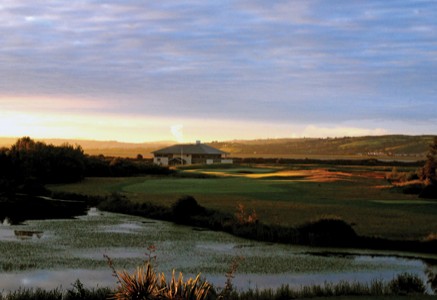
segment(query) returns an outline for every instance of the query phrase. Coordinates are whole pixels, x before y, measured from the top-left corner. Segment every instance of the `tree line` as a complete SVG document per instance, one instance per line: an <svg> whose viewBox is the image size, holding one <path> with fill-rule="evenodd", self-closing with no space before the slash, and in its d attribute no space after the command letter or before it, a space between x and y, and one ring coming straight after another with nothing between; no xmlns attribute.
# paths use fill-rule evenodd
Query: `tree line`
<svg viewBox="0 0 437 300"><path fill-rule="evenodd" d="M133 176L141 174L169 174L171 171L167 168L155 165L150 162L139 159L135 160L120 158L109 158L102 156L90 156L85 154L81 146L77 145L64 144L56 146L42 142L35 141L29 137L24 137L17 140L15 144L8 148L0 148L0 192L14 191L21 188L25 188L34 185L42 185L50 183L66 183L77 182L81 180L85 177L91 177L95 176L104 177Z"/></svg>

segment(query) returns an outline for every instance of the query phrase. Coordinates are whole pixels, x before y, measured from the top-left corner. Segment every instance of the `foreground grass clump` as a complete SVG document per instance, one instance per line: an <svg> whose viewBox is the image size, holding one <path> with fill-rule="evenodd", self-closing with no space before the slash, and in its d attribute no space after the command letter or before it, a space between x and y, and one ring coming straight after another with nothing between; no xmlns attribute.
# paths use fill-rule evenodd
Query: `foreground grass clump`
<svg viewBox="0 0 437 300"><path fill-rule="evenodd" d="M251 289L247 291L236 291L230 284L230 289L221 290L214 288L206 282L201 280L198 275L195 279L190 279L184 282L181 274L176 279L174 271L168 283L163 274L157 274L151 264L147 262L145 266L137 268L135 272L131 274L125 271L117 272L119 284L115 292L107 288L91 289L85 289L79 280L73 285L73 289L64 292L58 289L47 291L40 289L23 289L4 295L0 294L0 300L19 300L23 299L50 300L78 300L82 299L95 300L112 299L116 300L123 299L153 300L157 299L168 300L266 300L292 299L331 298L339 297L346 299L383 297L383 299L405 299L405 295L410 299L431 299L431 295L426 294L425 286L422 280L415 275L405 273L400 275L388 282L377 280L367 283L350 282L344 281L336 284L326 283L321 285L305 286L295 289L286 284L276 289Z"/></svg>
<svg viewBox="0 0 437 300"><path fill-rule="evenodd" d="M144 266L139 266L133 274L126 271L116 271L111 265L115 277L117 278L118 284L116 291L111 299L120 300L141 299L156 300L160 299L175 300L207 300L211 287L209 283L200 279L200 274L194 279L190 278L184 282L182 273L176 278L174 270L171 278L168 283L164 274L165 273L157 274L149 260Z"/></svg>

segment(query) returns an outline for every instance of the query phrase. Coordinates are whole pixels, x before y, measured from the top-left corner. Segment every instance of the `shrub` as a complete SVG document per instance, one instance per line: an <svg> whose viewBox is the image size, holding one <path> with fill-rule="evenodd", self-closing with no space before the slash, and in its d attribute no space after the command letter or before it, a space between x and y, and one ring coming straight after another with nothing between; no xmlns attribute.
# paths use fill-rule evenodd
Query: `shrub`
<svg viewBox="0 0 437 300"><path fill-rule="evenodd" d="M416 275L411 274L407 273L402 273L395 278L389 282L389 287L392 293L401 295L414 294L424 294L426 289L425 290L425 285L423 281Z"/></svg>
<svg viewBox="0 0 437 300"><path fill-rule="evenodd" d="M424 187L423 186L421 183L412 183L400 187L399 189L401 189L404 194L413 194L417 195L421 193Z"/></svg>
<svg viewBox="0 0 437 300"><path fill-rule="evenodd" d="M343 220L337 217L323 217L321 218L303 225L298 228L299 234L299 239L301 243L309 244L312 245L329 246L350 245L354 243L357 238L357 235L351 225L350 225Z"/></svg>
<svg viewBox="0 0 437 300"><path fill-rule="evenodd" d="M182 273L179 273L178 279L175 276L175 271L173 271L171 280L167 282L164 273L157 274L149 261L144 266L138 267L136 271L132 274L130 274L126 271L114 271L119 284L113 298L117 300L146 299L155 300L153 299L184 300L203 300L207 298L211 287L209 283L201 280L199 275L194 279L190 278L184 282Z"/></svg>
<svg viewBox="0 0 437 300"><path fill-rule="evenodd" d="M244 205L240 204L238 204L236 210L235 216L237 223L241 225L258 223L258 218L257 214L255 210L252 210L252 212L250 214L245 211L245 209Z"/></svg>
<svg viewBox="0 0 437 300"><path fill-rule="evenodd" d="M423 239L425 240L424 241L428 242L437 241L437 233L431 233Z"/></svg>
<svg viewBox="0 0 437 300"><path fill-rule="evenodd" d="M114 295L114 299L122 300L139 299L158 299L160 289L159 289L157 276L149 262L145 267L138 267L136 271L132 274L130 274L126 271L120 271L116 272L117 277L119 285Z"/></svg>
<svg viewBox="0 0 437 300"><path fill-rule="evenodd" d="M437 184L428 184L430 185L426 185L420 193L419 196L421 198L433 199L437 199Z"/></svg>
<svg viewBox="0 0 437 300"><path fill-rule="evenodd" d="M164 274L160 274L160 284L161 294L162 296L158 299L166 299L170 300L174 299L183 300L203 300L207 298L211 287L209 283L200 279L200 274L195 277L194 279L190 278L185 282L183 280L183 276L181 272L176 280L175 271L172 272L172 277L169 283L166 283L166 280Z"/></svg>
<svg viewBox="0 0 437 300"><path fill-rule="evenodd" d="M66 291L65 295L63 299L64 300L75 300L79 299L96 300L106 300L110 296L112 292L109 288L87 289L84 286L80 280L78 279L72 286L73 286L73 288Z"/></svg>
<svg viewBox="0 0 437 300"><path fill-rule="evenodd" d="M205 208L198 204L194 197L190 196L184 196L176 201L172 206L172 213L175 221L181 223L185 223L190 221L192 217L201 214L205 212Z"/></svg>

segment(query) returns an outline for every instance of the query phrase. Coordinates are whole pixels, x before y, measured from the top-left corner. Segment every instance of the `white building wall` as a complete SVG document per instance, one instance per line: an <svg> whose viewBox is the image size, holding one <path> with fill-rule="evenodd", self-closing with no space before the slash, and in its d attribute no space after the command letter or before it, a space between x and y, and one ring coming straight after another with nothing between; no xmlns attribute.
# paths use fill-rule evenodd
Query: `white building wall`
<svg viewBox="0 0 437 300"><path fill-rule="evenodd" d="M169 164L169 159L166 157L154 157L153 162L158 165L164 166L168 166Z"/></svg>
<svg viewBox="0 0 437 300"><path fill-rule="evenodd" d="M190 165L192 164L192 155L181 155L183 156L179 156L185 161L185 164Z"/></svg>

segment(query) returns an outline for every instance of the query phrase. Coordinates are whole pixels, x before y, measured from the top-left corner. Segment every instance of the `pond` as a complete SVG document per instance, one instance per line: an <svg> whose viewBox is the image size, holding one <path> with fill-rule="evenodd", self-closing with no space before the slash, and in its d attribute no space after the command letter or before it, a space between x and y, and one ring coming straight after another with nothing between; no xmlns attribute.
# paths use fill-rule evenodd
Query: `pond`
<svg viewBox="0 0 437 300"><path fill-rule="evenodd" d="M46 220L33 220L17 225L12 225L6 220L0 220L0 290L7 291L15 290L20 287L69 288L78 279L88 287L107 286L115 286L115 281L104 255L108 255L113 261L117 269L133 270L150 256L156 256L157 270L170 274L173 269L183 272L185 278L202 273L203 277L217 286L224 286L226 279L225 275L233 264L238 264L233 283L238 289L259 288L275 288L285 284L296 287L327 282L351 281L370 282L376 279L389 281L398 274L406 272L419 275L425 282L437 273L437 256L428 255L417 259L413 253L410 258L404 254L346 249L341 250L272 244L251 241L239 238L220 232L215 232L132 216L102 212L93 209L87 215L74 219ZM156 249L153 253L148 247L152 245Z"/></svg>

